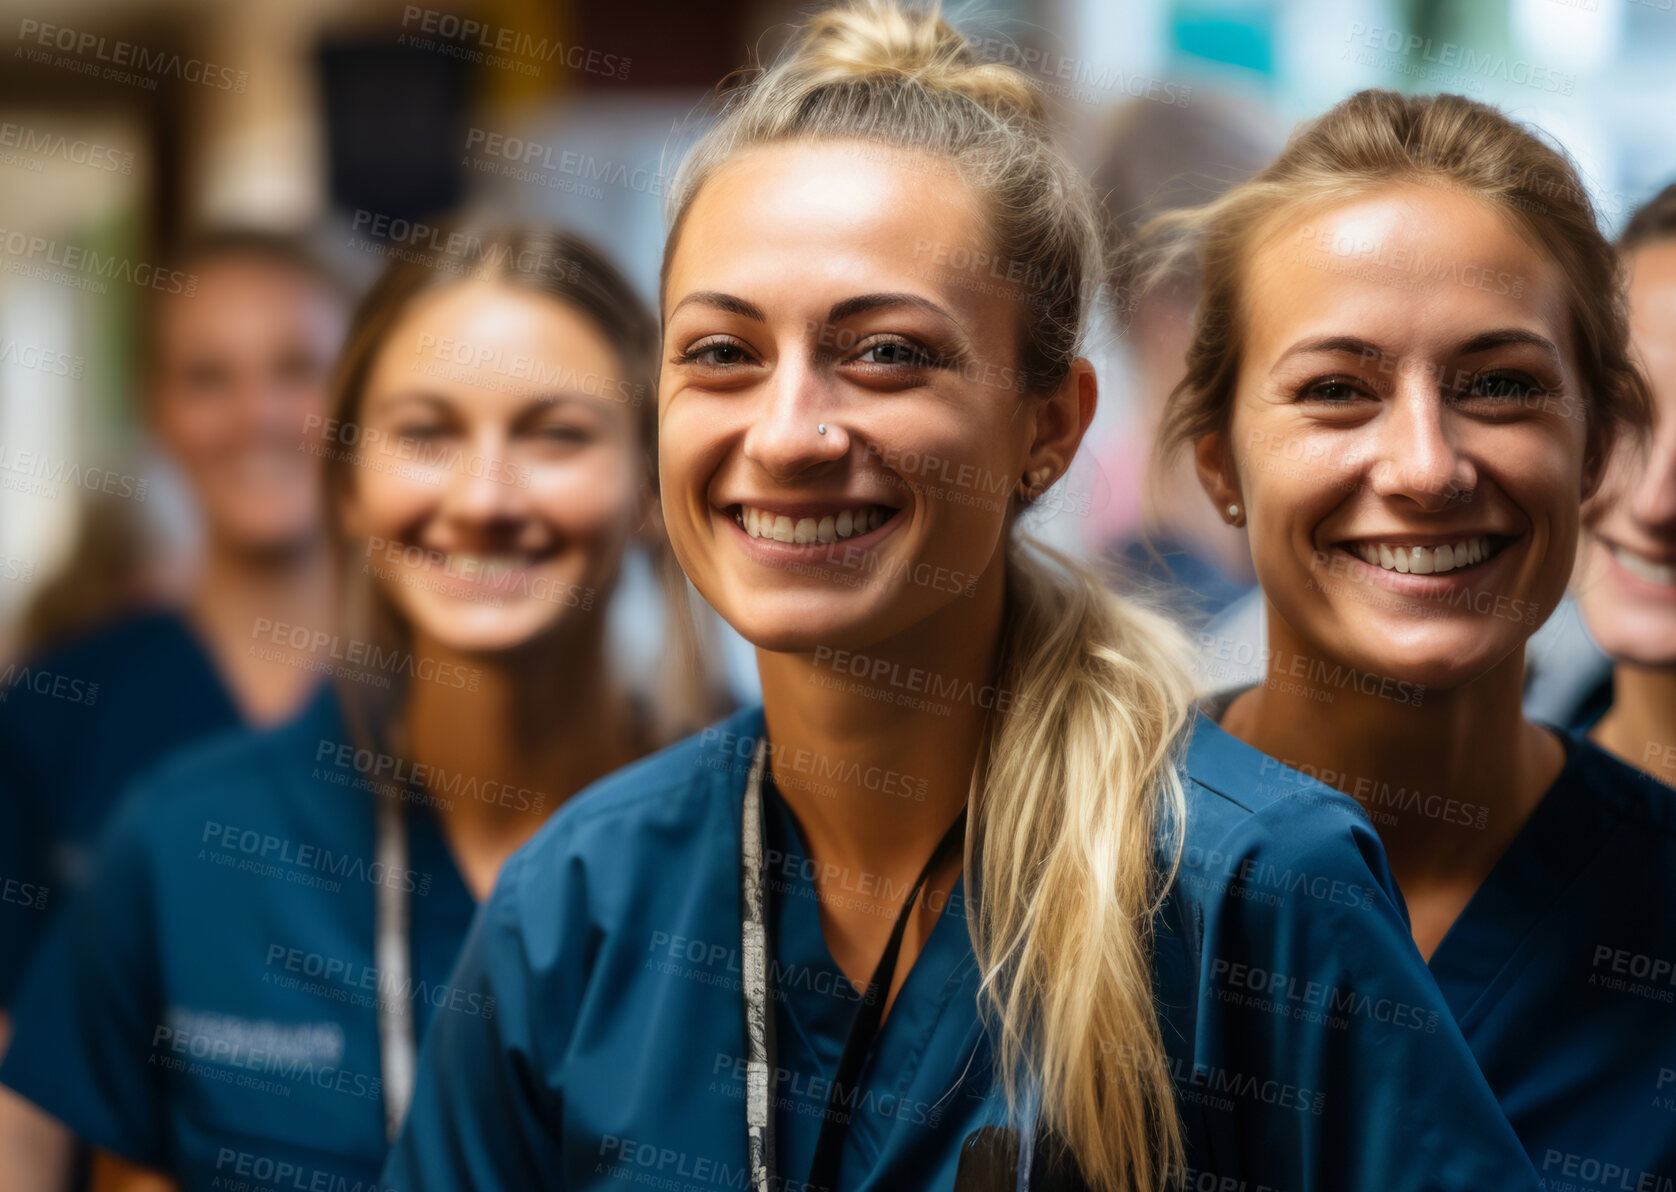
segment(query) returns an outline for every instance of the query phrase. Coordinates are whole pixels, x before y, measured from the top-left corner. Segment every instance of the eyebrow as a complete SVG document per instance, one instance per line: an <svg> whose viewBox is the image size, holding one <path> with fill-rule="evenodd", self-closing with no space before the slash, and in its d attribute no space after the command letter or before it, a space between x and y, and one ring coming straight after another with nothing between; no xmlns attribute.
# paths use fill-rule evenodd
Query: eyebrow
<svg viewBox="0 0 1676 1192"><path fill-rule="evenodd" d="M1558 362L1561 354L1552 341L1534 332L1517 328L1504 328L1481 333L1455 346L1452 350L1454 356L1476 355L1504 346L1529 345L1542 349ZM1329 353L1352 354L1369 358L1389 355L1382 348L1370 341L1352 336L1329 336L1299 342L1286 350L1276 361L1276 368L1293 355L1313 353Z"/></svg>
<svg viewBox="0 0 1676 1192"><path fill-rule="evenodd" d="M831 307L828 314L828 322L837 323L861 313L894 306L905 306L921 310L942 317L958 327L960 323L950 311L938 304L922 296L904 292L886 292L862 295L840 301Z"/></svg>
<svg viewBox="0 0 1676 1192"><path fill-rule="evenodd" d="M592 409L600 403L600 395L561 391L539 391L529 396L513 415L514 422L535 416L555 406L572 405ZM368 416L382 413L388 409L410 403L420 403L443 410L450 409L455 403L448 398L432 392L409 390L388 395L371 404L365 412Z"/></svg>
<svg viewBox="0 0 1676 1192"><path fill-rule="evenodd" d="M883 292L861 295L839 301L830 308L826 321L834 323L874 310L899 306L915 308L939 316L960 327L960 321L946 308L920 295L904 292ZM767 322L766 316L760 307L734 295L716 291L696 291L684 297L671 311L671 315L690 304L704 305L759 322Z"/></svg>
<svg viewBox="0 0 1676 1192"><path fill-rule="evenodd" d="M701 304L759 322L765 322L766 318L761 308L743 299L722 292L712 291L696 291L684 297L670 312L671 317L682 308L690 304Z"/></svg>
<svg viewBox="0 0 1676 1192"><path fill-rule="evenodd" d="M1483 333L1466 341L1455 350L1457 355L1471 355L1491 350L1498 347L1523 344L1540 348L1552 356L1557 363L1560 358L1560 351L1552 341L1534 332L1516 328L1507 328Z"/></svg>

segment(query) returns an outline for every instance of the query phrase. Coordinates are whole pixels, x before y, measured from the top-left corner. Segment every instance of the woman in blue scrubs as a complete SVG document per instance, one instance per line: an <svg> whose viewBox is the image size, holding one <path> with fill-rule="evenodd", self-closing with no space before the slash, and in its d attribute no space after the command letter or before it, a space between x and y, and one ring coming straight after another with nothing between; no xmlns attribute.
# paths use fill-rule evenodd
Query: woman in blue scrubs
<svg viewBox="0 0 1676 1192"><path fill-rule="evenodd" d="M250 233L225 233L184 252L174 265L196 281L193 295L159 295L147 329L146 412L150 427L187 483L204 528L204 565L187 610L146 610L4 666L0 678L0 767L8 778L0 802L0 873L33 896L0 900L0 1009L7 1007L52 911L86 879L89 849L117 793L139 772L187 742L248 723L274 723L296 714L316 684L308 672L244 657L252 623L284 607L296 621L331 605L330 580L320 509L318 462L296 452L296 438L310 415L318 422L326 407L328 372L347 318L344 297L324 271L287 239ZM134 478L113 477L114 491L142 501L147 493Z"/></svg>
<svg viewBox="0 0 1676 1192"><path fill-rule="evenodd" d="M11 1005L28 963L59 909L88 881L93 843L119 793L133 778L177 748L246 724L273 724L296 715L318 683L309 670L246 655L252 625L283 608L286 618L328 626L332 592L320 504L318 461L296 453L296 437L308 418L324 415L330 363L340 344L348 311L340 284L293 240L265 233L226 231L208 236L179 253L171 268L192 279L192 293L158 293L144 326L144 412L149 429L184 482L202 527L202 562L183 606L128 611L109 624L49 643L0 666L0 939L0 1055L5 1051ZM71 1161L70 1138L27 1104L0 1089L0 1186L58 1185ZM111 502L158 500L147 479L89 467L77 474Z"/></svg>
<svg viewBox="0 0 1676 1192"><path fill-rule="evenodd" d="M1654 428L1647 442L1615 456L1599 499L1602 509L1585 536L1580 569L1575 581L1579 608L1591 637L1614 662L1612 674L1581 710L1576 728L1614 755L1671 785L1676 785L1676 185L1667 188L1631 217L1618 244L1628 270L1627 293L1634 346L1646 370L1655 405Z"/></svg>
<svg viewBox="0 0 1676 1192"><path fill-rule="evenodd" d="M573 791L644 752L683 710L676 681L654 707L630 693L608 660L605 615L626 554L638 539L656 550L651 356L656 326L619 274L586 244L546 230L491 232L459 229L446 257L393 267L360 310L338 368L334 407L303 447L322 452L345 584L344 629L313 649L329 660L333 683L296 721L271 732L231 737L173 759L131 792L105 840L94 884L51 936L18 1001L19 1034L0 1077L102 1151L93 1182L98 1192L143 1187L345 1187L372 1183L411 1086L417 1034L439 1016L494 1017L495 1006L449 983L448 974L474 911L504 859ZM291 624L262 630L254 648L286 649L309 631Z"/></svg>
<svg viewBox="0 0 1676 1192"><path fill-rule="evenodd" d="M1461 97L1370 92L1353 96L1298 133L1273 165L1214 205L1172 219L1196 238L1208 271L1197 335L1167 422L1166 446L1191 443L1206 491L1230 523L1246 526L1268 613L1265 679L1228 700L1220 726L1262 753L1272 772L1304 771L1357 798L1377 832L1419 947L1458 1027L1548 1187L1656 1188L1676 1181L1670 1093L1676 1085L1676 807L1667 790L1598 747L1523 717L1524 645L1566 592L1584 509L1614 445L1629 449L1648 422L1647 384L1633 362L1614 252L1600 233L1577 174L1554 147L1491 108Z"/></svg>
<svg viewBox="0 0 1676 1192"><path fill-rule="evenodd" d="M1091 190L1053 144L1038 95L1020 72L991 63L934 14L868 2L815 16L780 62L736 94L678 174L664 268L659 470L672 545L696 588L756 649L765 703L604 781L569 805L510 861L475 924L453 982L496 1014L437 1016L425 1043L414 1104L383 1178L396 1191L627 1187L874 1190L1225 1187L1347 1190L1537 1188L1538 1181L1415 952L1377 842L1351 799L1295 775L1264 776L1258 754L1206 725L1192 738L1184 790L1175 751L1189 722L1188 685L1175 630L1108 593L1096 576L1013 535L1030 501L1065 474L1095 411L1095 383L1078 345L1104 273ZM1182 869L1155 933L1146 930L1178 856Z"/></svg>

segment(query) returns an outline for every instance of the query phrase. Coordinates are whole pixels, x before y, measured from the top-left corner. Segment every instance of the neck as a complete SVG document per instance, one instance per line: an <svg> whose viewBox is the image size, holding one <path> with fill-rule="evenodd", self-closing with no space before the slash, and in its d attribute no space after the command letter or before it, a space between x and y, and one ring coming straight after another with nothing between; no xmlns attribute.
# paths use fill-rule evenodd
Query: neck
<svg viewBox="0 0 1676 1192"><path fill-rule="evenodd" d="M1676 701L1676 669L1643 667L1627 663L1618 663L1613 672L1613 704L1590 735L1595 742L1628 763L1669 784L1676 784Z"/></svg>
<svg viewBox="0 0 1676 1192"><path fill-rule="evenodd" d="M435 792L438 817L457 846L492 853L495 865L531 835L558 805L593 781L634 759L632 720L627 701L612 685L602 634L578 634L547 649L534 649L492 658L450 650L432 641L415 640L414 655L437 662L437 673L468 676L464 686L415 680L410 690L404 720L406 753L450 786Z"/></svg>
<svg viewBox="0 0 1676 1192"><path fill-rule="evenodd" d="M223 543L212 543L205 555L200 576L184 613L215 664L245 721L263 725L287 718L316 685L316 674L304 664L307 653L270 645L270 631L281 625L305 627L309 635L334 633L338 621L329 552L321 539L315 537L286 550L251 552Z"/></svg>
<svg viewBox="0 0 1676 1192"><path fill-rule="evenodd" d="M812 859L890 877L916 873L966 804L989 710L1008 698L994 689L1004 605L1004 569L997 563L969 597L962 597L897 637L853 651L820 648L809 654L758 653L774 781L804 829Z"/></svg>
<svg viewBox="0 0 1676 1192"><path fill-rule="evenodd" d="M287 549L262 552L243 550L224 542L212 542L205 554L198 582L188 604L189 617L205 636L232 649L242 649L253 636L253 625L260 618L329 629L335 622L329 554L322 539L313 537Z"/></svg>
<svg viewBox="0 0 1676 1192"><path fill-rule="evenodd" d="M1358 671L1324 659L1322 668L1307 663L1322 656L1289 630L1270 607L1269 681L1238 698L1228 711L1224 727L1259 750L1356 798L1373 819L1400 887L1414 880L1456 881L1485 873L1523 826L1563 762L1563 749L1546 731L1524 720L1522 711L1523 655L1518 650L1488 673L1462 686L1441 691Z"/></svg>

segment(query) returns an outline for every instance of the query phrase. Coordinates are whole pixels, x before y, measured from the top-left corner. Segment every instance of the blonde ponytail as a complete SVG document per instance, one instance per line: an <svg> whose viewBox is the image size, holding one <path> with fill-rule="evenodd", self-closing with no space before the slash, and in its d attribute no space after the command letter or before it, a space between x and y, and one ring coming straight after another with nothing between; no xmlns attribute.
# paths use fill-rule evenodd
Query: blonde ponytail
<svg viewBox="0 0 1676 1192"><path fill-rule="evenodd" d="M1118 599L1089 569L1037 543L1018 543L1008 559L1008 606L1000 680L1019 710L996 724L979 788L974 851L982 883L973 930L997 1051L1014 1103L1025 1086L1040 1100L1041 1121L1066 1143L1088 1179L1099 1189L1161 1189L1184 1162L1171 1081L1151 995L1151 922L1173 874L1185 801L1174 753L1191 713L1186 640L1168 619Z"/></svg>
<svg viewBox="0 0 1676 1192"><path fill-rule="evenodd" d="M1151 993L1151 919L1174 868L1174 847L1158 848L1182 817L1182 793L1172 753L1190 713L1186 645L1165 620L1126 605L1084 567L1039 545L1012 544L1000 682L1019 699L992 723L976 776L968 852L977 911L969 918L1001 1080L1016 1119L1026 1105L1074 1157L1086 1181L1099 1192L1156 1192L1183 1162L1178 1114ZM694 196L719 166L745 147L788 141L861 141L897 147L947 162L986 202L996 255L1019 266L1020 357L1026 400L1055 391L1079 355L1089 310L1111 275L1102 213L1086 180L1054 144L1039 93L1016 69L980 60L969 44L932 9L910 9L880 0L861 0L814 16L780 62L726 96L720 116L685 157L671 189L664 280Z"/></svg>

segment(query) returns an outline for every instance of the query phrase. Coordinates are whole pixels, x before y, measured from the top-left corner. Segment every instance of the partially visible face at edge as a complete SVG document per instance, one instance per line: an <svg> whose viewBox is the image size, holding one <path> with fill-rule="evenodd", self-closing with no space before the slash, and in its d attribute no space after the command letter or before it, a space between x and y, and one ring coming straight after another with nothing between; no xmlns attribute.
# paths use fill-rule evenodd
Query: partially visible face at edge
<svg viewBox="0 0 1676 1192"><path fill-rule="evenodd" d="M1654 399L1655 425L1647 443L1625 441L1615 453L1601 488L1599 516L1584 538L1576 584L1581 610L1590 633L1605 652L1615 659L1647 667L1676 667L1676 241L1647 244L1630 257L1628 293L1633 347L1648 379Z"/></svg>

